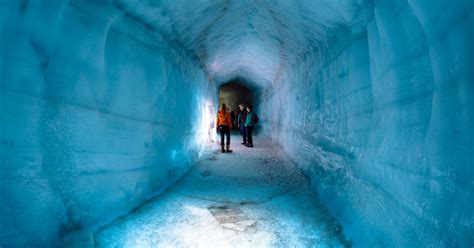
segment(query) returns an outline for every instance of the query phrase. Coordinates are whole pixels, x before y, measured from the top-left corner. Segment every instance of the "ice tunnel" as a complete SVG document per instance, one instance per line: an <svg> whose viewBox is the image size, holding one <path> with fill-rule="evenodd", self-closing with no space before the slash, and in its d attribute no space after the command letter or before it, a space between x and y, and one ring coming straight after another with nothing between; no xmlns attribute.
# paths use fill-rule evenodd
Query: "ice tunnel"
<svg viewBox="0 0 474 248"><path fill-rule="evenodd" d="M319 0L315 1L203 0L69 0L37 1L19 0L0 2L0 185L0 247L44 247L59 246L63 237L74 231L97 228L126 213L152 196L160 194L190 169L199 158L209 138L221 87L233 81L257 94L261 133L278 144L310 181L312 189L333 217L341 224L344 237L355 247L473 247L474 240L474 0Z"/></svg>
<svg viewBox="0 0 474 248"><path fill-rule="evenodd" d="M221 84L218 90L219 99L218 100L218 106L221 106L222 104L226 104L230 111L234 111L236 114L239 110L239 104L248 105L253 105L256 112L258 110L258 105L261 103L262 89L254 83L241 78L236 78L228 82Z"/></svg>

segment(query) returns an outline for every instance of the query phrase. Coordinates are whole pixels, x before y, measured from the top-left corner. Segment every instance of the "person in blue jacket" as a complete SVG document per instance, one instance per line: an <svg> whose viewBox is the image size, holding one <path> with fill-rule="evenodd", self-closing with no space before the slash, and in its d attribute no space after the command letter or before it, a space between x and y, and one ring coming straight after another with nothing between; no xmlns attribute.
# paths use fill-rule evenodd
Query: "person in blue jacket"
<svg viewBox="0 0 474 248"><path fill-rule="evenodd" d="M240 133L243 137L243 141L242 145L246 145L247 143L246 127L245 124L247 113L246 109L244 104L240 104L239 107L239 111L237 116L237 120L238 126L240 130Z"/></svg>
<svg viewBox="0 0 474 248"><path fill-rule="evenodd" d="M253 107L252 105L248 105L247 108L247 113L245 123L247 139L247 143L246 146L249 147L253 147L253 139L252 134L254 130L255 125L258 123L258 117L253 111Z"/></svg>

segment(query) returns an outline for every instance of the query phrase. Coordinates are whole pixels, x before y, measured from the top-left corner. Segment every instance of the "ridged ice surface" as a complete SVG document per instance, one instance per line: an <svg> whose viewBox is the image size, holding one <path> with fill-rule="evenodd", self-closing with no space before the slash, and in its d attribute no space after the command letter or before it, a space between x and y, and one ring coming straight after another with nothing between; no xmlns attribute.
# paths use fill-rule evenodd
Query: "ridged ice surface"
<svg viewBox="0 0 474 248"><path fill-rule="evenodd" d="M148 29L142 24L128 17L110 5L101 5L94 1L49 2L32 1L21 4L17 1L2 1L0 5L2 38L0 42L0 159L0 246L49 247L59 244L61 236L70 232L107 223L118 215L125 213L152 195L160 192L187 171L197 158L202 144L206 140L207 130L199 127L209 125L203 118L208 112L207 106L208 90L214 95L215 88L208 88L208 82L202 70L181 51L177 50L158 33Z"/></svg>
<svg viewBox="0 0 474 248"><path fill-rule="evenodd" d="M117 0L116 5L122 10L165 34L170 39L178 43L203 66L211 81L221 83L239 76L258 84L268 84L280 78L291 64L298 63L301 57L320 46L327 46L327 38L335 35L338 30L346 28L350 23L363 21L359 15L363 4L353 0L343 1L324 0L314 1L288 1L284 0L270 1L255 1L251 0L233 1L221 0L217 1L209 0L192 1L186 0L175 1L171 0L159 1L153 0L139 1Z"/></svg>
<svg viewBox="0 0 474 248"><path fill-rule="evenodd" d="M93 1L86 0L28 1L0 2L0 185L0 246L52 246L60 244L62 237L79 230L96 228L135 207L154 194L161 192L188 170L197 159L208 136L208 127L215 113L218 86L237 77L262 94L257 103L263 132L279 145L311 181L312 187L322 202L341 225L344 236L357 247L471 247L474 243L474 101L474 2L470 0L343 0L272 1L186 0L115 0Z"/></svg>
<svg viewBox="0 0 474 248"><path fill-rule="evenodd" d="M474 128L474 62L474 15L472 1L376 1L370 12L373 16L361 32L353 29L349 32L339 34L339 42L309 54L296 65L289 69L282 80L275 82L276 87L269 89L262 104L261 112L267 121L264 125L270 134L313 180L313 184L321 199L341 222L346 236L358 246L405 247L431 247L472 246L474 239L474 190Z"/></svg>

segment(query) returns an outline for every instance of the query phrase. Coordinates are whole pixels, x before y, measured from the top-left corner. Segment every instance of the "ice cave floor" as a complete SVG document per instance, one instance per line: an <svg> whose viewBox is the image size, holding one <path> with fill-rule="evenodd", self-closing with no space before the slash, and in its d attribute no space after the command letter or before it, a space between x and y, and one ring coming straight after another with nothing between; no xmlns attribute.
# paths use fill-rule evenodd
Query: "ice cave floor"
<svg viewBox="0 0 474 248"><path fill-rule="evenodd" d="M98 230L95 234L95 245L99 247L342 247L346 246L339 228L311 191L309 182L277 146L265 137L255 137L255 148L248 148L241 145L240 137L235 134L231 137L233 153L221 154L216 143L210 146L199 161L179 182L162 194L150 200L127 215Z"/></svg>

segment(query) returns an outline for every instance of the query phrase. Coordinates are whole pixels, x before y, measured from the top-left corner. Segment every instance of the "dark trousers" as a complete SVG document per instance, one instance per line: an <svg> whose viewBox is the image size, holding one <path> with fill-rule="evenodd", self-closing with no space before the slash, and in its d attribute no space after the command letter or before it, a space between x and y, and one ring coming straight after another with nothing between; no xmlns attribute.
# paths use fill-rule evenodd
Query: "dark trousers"
<svg viewBox="0 0 474 248"><path fill-rule="evenodd" d="M247 126L246 129L246 133L248 144L253 145L253 142L252 135L254 128L254 126Z"/></svg>
<svg viewBox="0 0 474 248"><path fill-rule="evenodd" d="M241 125L240 128L240 132L243 137L243 143L247 143L247 131L245 126Z"/></svg>
<svg viewBox="0 0 474 248"><path fill-rule="evenodd" d="M219 130L221 138L221 146L224 146L224 137L225 135L227 140L226 145L229 146L230 144L230 128L227 126L219 126Z"/></svg>

